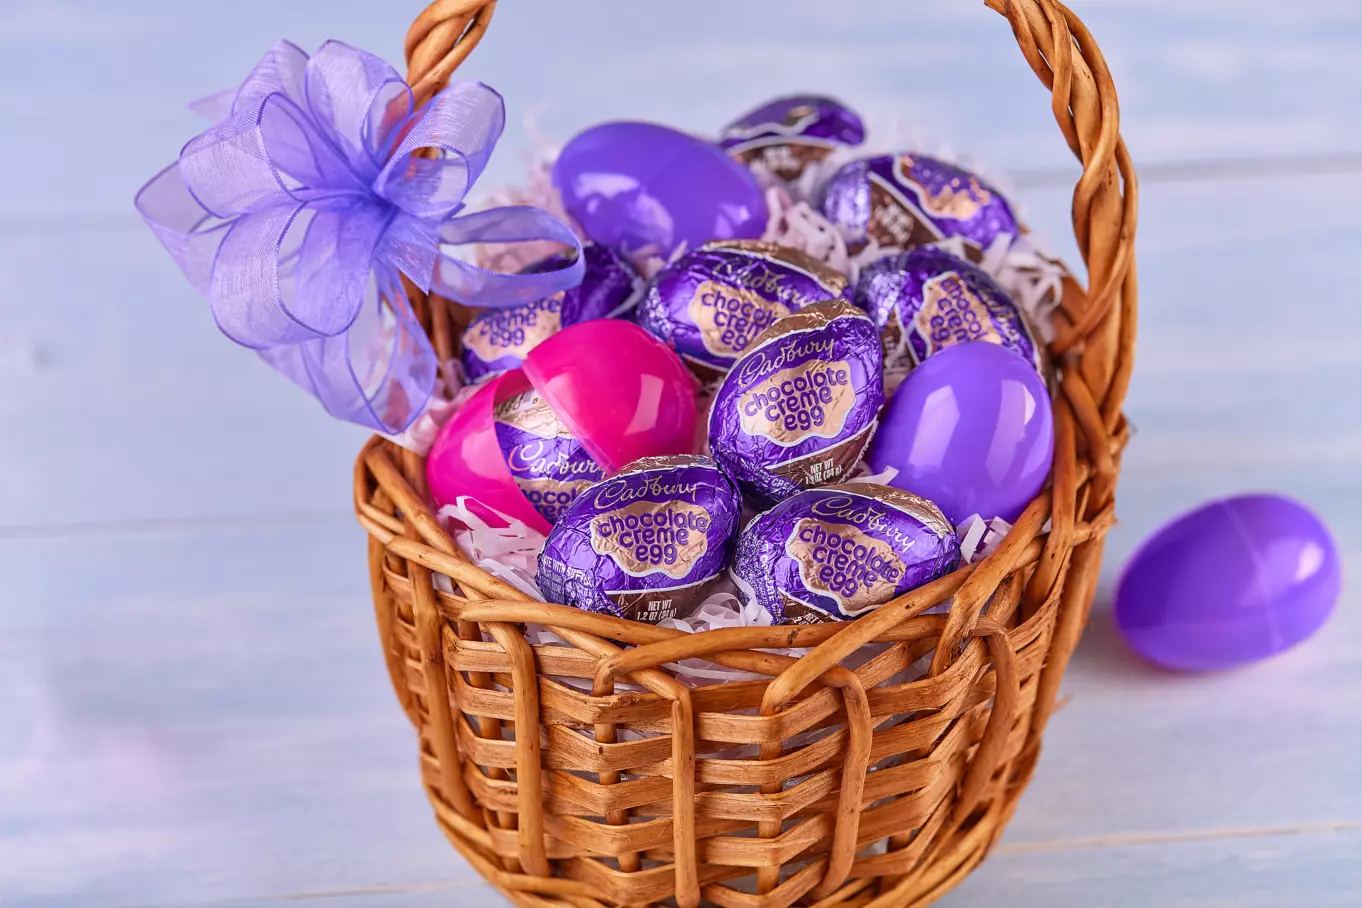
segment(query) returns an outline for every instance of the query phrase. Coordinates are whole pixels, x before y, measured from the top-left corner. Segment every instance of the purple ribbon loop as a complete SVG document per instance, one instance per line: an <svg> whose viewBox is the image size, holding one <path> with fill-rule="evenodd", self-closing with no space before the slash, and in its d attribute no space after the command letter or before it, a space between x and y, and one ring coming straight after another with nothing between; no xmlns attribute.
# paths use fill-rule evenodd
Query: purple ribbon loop
<svg viewBox="0 0 1362 908"><path fill-rule="evenodd" d="M401 277L422 289L474 307L504 308L542 299L579 284L583 272L579 239L568 226L541 209L514 206L461 215L465 198L482 173L505 126L504 102L494 90L480 83L454 83L414 111L410 89L392 67L377 57L333 40L310 57L291 43L281 41L258 63L236 92L214 95L195 106L216 119L216 124L187 143L176 161L147 183L136 196L137 209L197 290L208 298L219 329L319 399L331 415L391 434L404 430L423 410L437 380L436 355L412 311ZM450 256L452 248L474 242L556 241L579 251L571 265L538 274L499 274Z"/></svg>

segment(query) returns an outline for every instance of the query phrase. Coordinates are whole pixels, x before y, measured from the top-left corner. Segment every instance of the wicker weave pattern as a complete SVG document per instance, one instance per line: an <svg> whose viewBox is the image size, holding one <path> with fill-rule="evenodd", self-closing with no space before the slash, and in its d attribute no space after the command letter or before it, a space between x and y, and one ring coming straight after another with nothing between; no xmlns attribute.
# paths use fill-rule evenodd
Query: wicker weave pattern
<svg viewBox="0 0 1362 908"><path fill-rule="evenodd" d="M396 693L420 735L422 774L438 822L454 846L515 904L547 908L706 902L730 908L781 908L794 904L883 907L927 904L965 877L1001 834L1035 765L1039 743L1093 595L1126 428L1119 409L1131 374L1135 318L1135 177L1118 129L1116 94L1101 53L1076 17L1055 0L988 0L1010 23L1023 53L1051 94L1056 121L1084 168L1072 201L1075 231L1088 268L1089 290L1068 281L1052 353L1060 367L1053 483L1026 511L996 553L851 622L810 627L736 628L693 635L533 601L465 561L427 508L422 459L376 438L367 443L355 467L357 518L370 534L369 563L380 637ZM410 82L423 102L442 87L485 32L496 3L437 0L414 22L406 42ZM412 296L440 356L451 357L466 313L447 300ZM760 679L692 689L677 681L663 665L699 655ZM567 645L531 646L521 631L524 622L551 628ZM842 661L870 642L877 654L850 670ZM436 591L432 571L452 577L457 593ZM905 672L930 654L930 671L915 681ZM765 651L789 647L812 648L799 660ZM953 596L947 615L923 614Z"/></svg>

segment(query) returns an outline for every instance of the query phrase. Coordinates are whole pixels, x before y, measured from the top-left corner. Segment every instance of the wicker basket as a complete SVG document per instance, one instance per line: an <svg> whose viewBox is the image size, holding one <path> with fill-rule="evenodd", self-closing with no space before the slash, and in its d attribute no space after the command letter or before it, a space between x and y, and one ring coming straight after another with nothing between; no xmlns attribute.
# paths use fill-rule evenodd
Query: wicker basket
<svg viewBox="0 0 1362 908"><path fill-rule="evenodd" d="M1052 110L1083 170L1072 200L1075 232L1088 268L1089 291L1068 282L1052 352L1059 367L1054 478L990 557L901 597L849 624L719 630L693 635L533 601L465 561L427 507L422 459L375 437L355 464L355 506L369 539L369 564L381 643L399 700L419 733L422 778L441 830L475 868L517 905L562 908L671 902L687 908L705 902L732 908L923 905L959 882L998 839L1029 779L1064 670L1084 625L1097 578L1126 428L1120 409L1130 376L1135 332L1135 178L1119 131L1116 94L1103 57L1080 21L1056 0L988 0L1008 19L1025 57L1052 94ZM483 35L496 3L437 0L413 23L405 48L418 100L436 93ZM691 689L660 666L700 656L768 679ZM445 300L412 295L441 357L451 357L465 313ZM528 621L553 629L568 645L531 646L520 629ZM841 660L872 640L884 644L879 655L852 671ZM929 676L909 684L894 677L931 652ZM453 577L458 594L436 591L432 571ZM794 646L814 648L798 660L762 650ZM952 595L948 615L923 614Z"/></svg>

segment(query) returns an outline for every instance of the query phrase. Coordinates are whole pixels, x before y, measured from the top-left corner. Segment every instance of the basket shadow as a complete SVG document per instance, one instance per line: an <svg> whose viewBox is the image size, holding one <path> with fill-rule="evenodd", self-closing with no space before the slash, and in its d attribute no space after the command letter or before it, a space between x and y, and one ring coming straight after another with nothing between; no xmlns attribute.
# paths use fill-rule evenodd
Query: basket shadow
<svg viewBox="0 0 1362 908"><path fill-rule="evenodd" d="M1137 657L1122 640L1116 627L1112 610L1113 590L1106 584L1102 584L1096 593L1088 622L1081 639L1073 654L1069 667L1069 672L1109 679L1118 678L1126 681L1137 680L1154 682L1171 677L1174 673L1155 667Z"/></svg>

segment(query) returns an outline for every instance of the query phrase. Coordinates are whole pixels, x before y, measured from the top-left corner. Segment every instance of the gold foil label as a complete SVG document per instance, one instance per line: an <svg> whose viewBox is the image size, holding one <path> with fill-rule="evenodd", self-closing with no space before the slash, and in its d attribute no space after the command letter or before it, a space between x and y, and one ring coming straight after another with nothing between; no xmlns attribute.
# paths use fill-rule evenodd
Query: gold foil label
<svg viewBox="0 0 1362 908"><path fill-rule="evenodd" d="M577 481L548 478L527 479L515 477L516 484L535 509L551 524L555 522L580 494L592 484L593 480L583 480Z"/></svg>
<svg viewBox="0 0 1362 908"><path fill-rule="evenodd" d="M535 347L561 328L561 313L559 305L545 305L541 307L527 307L523 310L508 310L474 322L463 335L462 343L484 362L490 362L507 355L522 359Z"/></svg>
<svg viewBox="0 0 1362 908"><path fill-rule="evenodd" d="M627 465L628 469L617 474L616 479L656 470L672 468L676 469L690 467L713 467L715 463L712 457L699 454L674 454L672 455L657 455L639 458ZM669 488L684 489L695 489L693 484L670 483L664 485Z"/></svg>
<svg viewBox="0 0 1362 908"><path fill-rule="evenodd" d="M923 288L923 304L915 318L915 329L927 342L929 356L947 347L975 340L1001 344L1004 340L992 318L990 310L985 301L969 288L959 273L951 271L940 274L926 281Z"/></svg>
<svg viewBox="0 0 1362 908"><path fill-rule="evenodd" d="M773 326L754 339L750 348L753 351L776 339L793 333L821 329L841 318L856 318L871 322L870 316L841 297L807 305L790 315L783 318L778 325ZM746 371L749 376L753 374L750 360ZM824 344L824 349L831 350L831 344Z"/></svg>
<svg viewBox="0 0 1362 908"><path fill-rule="evenodd" d="M698 286L689 304L689 316L699 330L702 341L707 351L715 356L731 358L741 354L753 340L777 320L789 314L791 309L783 303L767 299L754 288L746 286L736 287L708 279ZM779 284L781 275L769 274L769 280Z"/></svg>
<svg viewBox="0 0 1362 908"><path fill-rule="evenodd" d="M739 396L738 403L741 428L749 435L762 436L783 447L790 447L810 438L834 438L841 433L856 401L851 379L851 364L844 360L831 361L811 359L777 371Z"/></svg>
<svg viewBox="0 0 1362 908"><path fill-rule="evenodd" d="M798 565L801 582L806 588L833 598L844 615L853 616L883 603L892 598L905 570L903 562L890 544L874 537L854 525L807 517L799 519L785 545L786 554Z"/></svg>
<svg viewBox="0 0 1362 908"><path fill-rule="evenodd" d="M572 438L571 434L537 390L532 389L495 404L494 421L543 438Z"/></svg>
<svg viewBox="0 0 1362 908"><path fill-rule="evenodd" d="M592 550L610 558L629 575L639 577L661 572L675 580L687 575L707 550L710 517L703 507L686 501L657 502L641 500L591 518L590 530Z"/></svg>
<svg viewBox="0 0 1362 908"><path fill-rule="evenodd" d="M980 184L975 176L969 176L965 182L956 177L934 192L912 177L910 172L915 162L911 155L900 155L896 163L896 178L904 185L914 188L919 198L922 209L932 217L942 217L957 220L968 220L976 216L992 199L991 193Z"/></svg>

